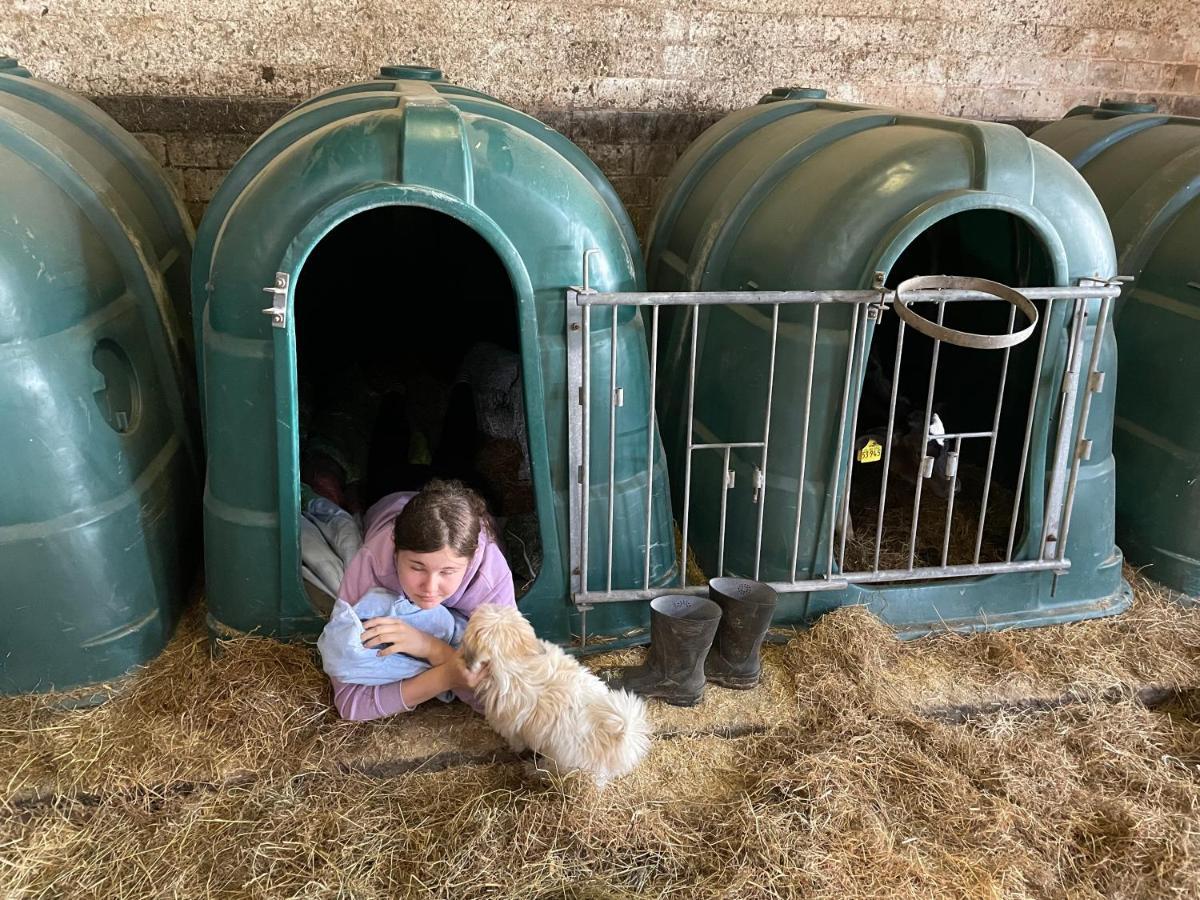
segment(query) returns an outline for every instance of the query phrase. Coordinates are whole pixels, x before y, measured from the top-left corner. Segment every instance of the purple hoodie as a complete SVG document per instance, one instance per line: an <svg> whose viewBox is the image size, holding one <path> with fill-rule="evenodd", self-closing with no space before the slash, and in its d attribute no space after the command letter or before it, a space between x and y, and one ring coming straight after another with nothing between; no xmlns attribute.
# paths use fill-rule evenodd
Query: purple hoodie
<svg viewBox="0 0 1200 900"><path fill-rule="evenodd" d="M396 572L393 527L395 518L415 493L405 492L385 496L368 510L364 519L365 532L364 543L347 567L338 597L353 606L371 589L380 587L405 597ZM484 603L515 606L515 594L511 571L498 546L485 528L481 530L478 546L459 588L443 605L460 611L469 618L474 610ZM334 704L343 719L363 721L412 710L404 702L400 682L374 686L344 683L332 677ZM458 697L478 709L475 699L470 692L456 692Z"/></svg>

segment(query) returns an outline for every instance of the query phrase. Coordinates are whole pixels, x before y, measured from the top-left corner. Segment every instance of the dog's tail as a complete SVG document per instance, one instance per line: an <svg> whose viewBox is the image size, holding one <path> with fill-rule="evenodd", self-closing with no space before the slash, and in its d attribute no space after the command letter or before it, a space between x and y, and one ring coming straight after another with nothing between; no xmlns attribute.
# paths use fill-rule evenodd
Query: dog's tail
<svg viewBox="0 0 1200 900"><path fill-rule="evenodd" d="M600 705L594 708L593 732L607 760L609 770L615 775L630 771L638 764L649 748L651 729L647 720L645 703L641 697L623 690L616 690L609 693L609 703Z"/></svg>

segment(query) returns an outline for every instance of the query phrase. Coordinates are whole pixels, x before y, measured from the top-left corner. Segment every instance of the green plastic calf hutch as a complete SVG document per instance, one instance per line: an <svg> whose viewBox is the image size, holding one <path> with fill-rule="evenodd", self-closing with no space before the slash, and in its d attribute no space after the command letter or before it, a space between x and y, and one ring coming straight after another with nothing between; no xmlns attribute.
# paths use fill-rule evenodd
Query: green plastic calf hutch
<svg viewBox="0 0 1200 900"><path fill-rule="evenodd" d="M208 473L204 502L207 600L212 633L308 637L320 632L331 598L316 595L302 579L300 534L302 460L322 415L347 411L379 385L403 379L400 405L371 407L375 422L344 418L341 437L362 436L348 454L375 447L385 409L418 419L403 443L414 469L447 448L435 428L441 394L481 341L518 356L527 454L512 464L528 469L536 529L506 542L510 561L534 556L527 584L519 585L519 604L542 636L567 645L583 626L570 596L568 538L569 494L579 483L567 460L566 290L580 282L584 251L598 249L590 264L595 287L633 291L645 285L636 235L610 184L578 148L553 129L491 97L447 83L435 69L386 66L377 80L329 91L300 105L263 134L236 165L211 202L198 231L193 276L194 316L201 344ZM628 310L616 330L624 404L614 423L631 448L614 467L615 527L612 552L618 586L643 582L647 558L652 585L674 578L675 558L665 458L656 434L647 431L648 357L641 316ZM643 606L609 605L588 615L588 632L635 640L649 615ZM657 499L649 551L643 537L648 493ZM610 359L609 330L594 334L596 359ZM590 484L595 497L608 499L607 473ZM607 422L591 435L597 449L608 445ZM403 470L381 488L407 489ZM606 523L599 498L594 512L597 533ZM366 451L366 482L379 469ZM436 408L419 421L420 404Z"/></svg>
<svg viewBox="0 0 1200 900"><path fill-rule="evenodd" d="M775 623L801 624L836 606L865 603L905 636L938 630L1047 624L1115 613L1130 602L1114 537L1114 463L1111 448L1117 353L1109 313L1118 266L1105 213L1084 179L1060 156L1008 126L832 102L820 90L782 88L713 125L690 146L668 178L649 238L647 274L651 291L681 293L663 317L658 371L674 373L658 390L659 424L668 453L675 514L705 576L749 577L785 586ZM721 304L688 306L689 292L857 291L857 302ZM988 279L1009 302L933 302L933 290L965 279ZM888 291L918 275L952 278L917 284L925 293L900 310ZM1033 308L1018 310L1005 286L1029 289Z"/></svg>
<svg viewBox="0 0 1200 900"><path fill-rule="evenodd" d="M140 144L95 106L70 92L31 77L14 59L0 58L0 455L0 601L5 623L0 632L0 693L64 690L114 679L157 654L171 635L199 560L200 451L187 294L193 234L190 222L158 165Z"/></svg>
<svg viewBox="0 0 1200 900"><path fill-rule="evenodd" d="M1159 114L1153 104L1112 102L1071 110L1063 120L1044 127L1032 136L1061 154L1080 171L1100 200L1113 232L1121 274L1133 276L1117 310L1116 331L1123 371L1117 397L1114 444L1117 467L1117 540L1130 560L1154 578L1193 598L1200 597L1200 406L1195 389L1200 376L1200 237L1200 119Z"/></svg>

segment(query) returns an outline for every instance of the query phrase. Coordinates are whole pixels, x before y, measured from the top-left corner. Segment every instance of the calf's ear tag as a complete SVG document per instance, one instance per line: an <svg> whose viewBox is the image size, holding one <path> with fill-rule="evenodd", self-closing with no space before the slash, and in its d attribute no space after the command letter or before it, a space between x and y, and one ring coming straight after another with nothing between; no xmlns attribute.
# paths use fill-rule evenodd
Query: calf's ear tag
<svg viewBox="0 0 1200 900"><path fill-rule="evenodd" d="M879 442L871 437L858 453L857 458L860 463L873 463L881 460L883 448Z"/></svg>

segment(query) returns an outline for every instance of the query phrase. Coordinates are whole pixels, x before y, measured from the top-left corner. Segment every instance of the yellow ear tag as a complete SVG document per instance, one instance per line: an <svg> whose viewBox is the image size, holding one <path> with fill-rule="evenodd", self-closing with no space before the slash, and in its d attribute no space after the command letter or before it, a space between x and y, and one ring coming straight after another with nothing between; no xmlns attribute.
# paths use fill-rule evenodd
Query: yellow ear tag
<svg viewBox="0 0 1200 900"><path fill-rule="evenodd" d="M881 444L872 438L866 444L859 452L857 458L860 463L873 463L881 460L883 448Z"/></svg>

